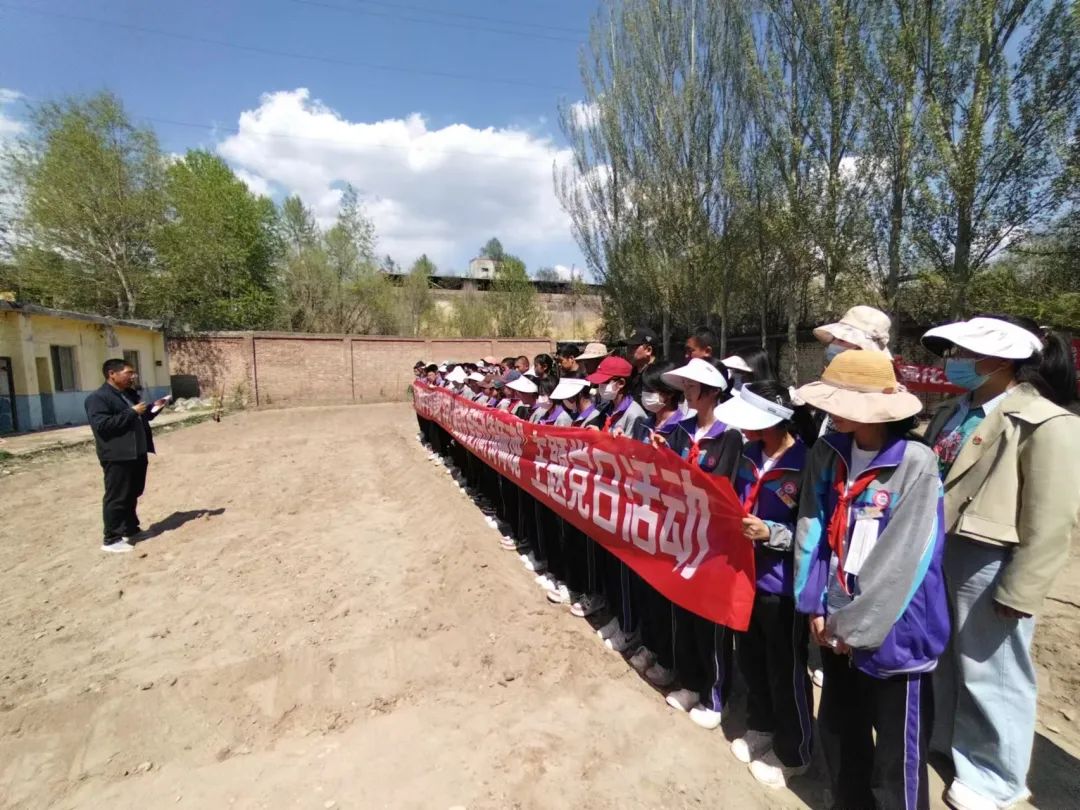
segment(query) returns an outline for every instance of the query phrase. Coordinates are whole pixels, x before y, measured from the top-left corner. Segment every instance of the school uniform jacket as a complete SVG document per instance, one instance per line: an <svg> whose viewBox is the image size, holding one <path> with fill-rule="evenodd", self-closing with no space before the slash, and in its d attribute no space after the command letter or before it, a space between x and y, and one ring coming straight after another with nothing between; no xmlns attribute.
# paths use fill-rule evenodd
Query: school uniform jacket
<svg viewBox="0 0 1080 810"><path fill-rule="evenodd" d="M797 611L814 616L826 616L827 632L853 648L853 664L866 674L876 677L933 670L949 638L950 626L941 561L944 544L942 491L934 452L923 444L898 438L888 441L866 468L878 471L876 479L853 501L848 526L848 541L857 519L876 520L878 537L857 575L845 575L846 595L837 580L836 567L828 540L828 526L838 500L835 484L838 473L846 479L852 444L852 434L833 433L818 440L809 454L801 496L795 540L794 589Z"/></svg>
<svg viewBox="0 0 1080 810"><path fill-rule="evenodd" d="M541 422L541 424L548 425L553 425L559 427L567 427L572 425L573 419L562 405L555 405L547 412Z"/></svg>
<svg viewBox="0 0 1080 810"><path fill-rule="evenodd" d="M592 427L602 428L604 423L604 417L603 412L596 407L596 405L591 403L580 413L573 420L572 426L585 428Z"/></svg>
<svg viewBox="0 0 1080 810"><path fill-rule="evenodd" d="M637 401L628 396L623 398L622 402L606 413L604 423L608 432L620 430L627 436L632 436L638 424L646 419L647 413Z"/></svg>
<svg viewBox="0 0 1080 810"><path fill-rule="evenodd" d="M733 482L737 470L742 449L742 438L740 432L728 428L726 424L718 420L712 424L707 432L698 442L698 454L697 465L705 472L715 475L726 477ZM683 419L677 424L667 439L669 448L689 463L695 463L690 457L697 428L697 415Z"/></svg>
<svg viewBox="0 0 1080 810"><path fill-rule="evenodd" d="M646 419L638 423L635 427L632 437L638 441L647 444L651 442L652 432L668 438L686 416L681 410L677 410L660 425L656 425L656 414L651 412L647 413Z"/></svg>
<svg viewBox="0 0 1080 810"><path fill-rule="evenodd" d="M960 451L944 482L945 530L950 536L1011 549L1010 558L997 582L993 596L994 600L1027 614L1036 613L1066 561L1080 503L1080 418L1041 396L1029 383L1015 386L973 432ZM941 406L930 423L925 439L933 447L960 401L952 399Z"/></svg>
<svg viewBox="0 0 1080 810"><path fill-rule="evenodd" d="M770 470L758 493L756 505L751 511L769 527L770 535L767 540L754 543L755 555L756 587L758 591L794 598L793 548L802 477L808 451L802 440L796 439L796 443L784 453ZM744 446L735 481L735 490L741 502L750 495L763 463L763 450L761 442L754 442Z"/></svg>

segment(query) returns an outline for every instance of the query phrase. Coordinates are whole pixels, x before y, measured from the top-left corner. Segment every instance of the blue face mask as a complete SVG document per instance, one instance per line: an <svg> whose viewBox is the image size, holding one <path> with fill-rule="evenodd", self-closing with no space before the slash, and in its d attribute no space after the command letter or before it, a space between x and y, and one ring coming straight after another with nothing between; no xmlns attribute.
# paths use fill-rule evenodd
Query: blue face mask
<svg viewBox="0 0 1080 810"><path fill-rule="evenodd" d="M949 382L966 390L972 391L981 387L988 380L988 375L980 375L975 371L976 358L948 358L945 364L945 375Z"/></svg>
<svg viewBox="0 0 1080 810"><path fill-rule="evenodd" d="M849 348L831 341L825 348L824 352L826 365L832 362L835 357L847 350Z"/></svg>

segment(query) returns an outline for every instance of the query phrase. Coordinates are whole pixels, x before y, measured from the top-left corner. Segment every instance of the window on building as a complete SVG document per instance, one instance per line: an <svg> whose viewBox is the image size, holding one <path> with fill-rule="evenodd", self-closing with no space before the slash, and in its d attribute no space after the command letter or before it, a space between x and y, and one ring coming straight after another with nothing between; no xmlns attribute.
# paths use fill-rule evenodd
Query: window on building
<svg viewBox="0 0 1080 810"><path fill-rule="evenodd" d="M50 346L54 383L54 390L58 392L77 390L77 385L75 371L75 352L74 347L66 346Z"/></svg>
<svg viewBox="0 0 1080 810"><path fill-rule="evenodd" d="M141 371L139 361L139 352L136 350L123 350L123 358L124 362L131 366L135 372L141 376Z"/></svg>

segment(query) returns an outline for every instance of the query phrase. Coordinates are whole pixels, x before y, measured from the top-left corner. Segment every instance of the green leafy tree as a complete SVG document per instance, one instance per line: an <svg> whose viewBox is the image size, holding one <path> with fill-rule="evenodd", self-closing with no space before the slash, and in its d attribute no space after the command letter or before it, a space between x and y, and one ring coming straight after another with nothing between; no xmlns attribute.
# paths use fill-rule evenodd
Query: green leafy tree
<svg viewBox="0 0 1080 810"><path fill-rule="evenodd" d="M30 111L30 137L23 139L7 157L6 169L21 206L17 215L18 246L14 254L20 287L42 303L124 317L144 315L143 296L154 283L155 269L154 241L165 220L164 163L154 132L133 125L118 98L108 92L86 99L69 99L41 104Z"/></svg>
<svg viewBox="0 0 1080 810"><path fill-rule="evenodd" d="M293 195L288 197L283 201L279 218L281 239L290 255L298 254L317 245L320 237L319 229L313 214L305 205L299 196Z"/></svg>
<svg viewBox="0 0 1080 810"><path fill-rule="evenodd" d="M449 328L456 335L464 338L485 337L492 336L492 310L487 297L483 294L473 291L466 291L455 300L449 319Z"/></svg>
<svg viewBox="0 0 1080 810"><path fill-rule="evenodd" d="M525 264L515 256L506 255L499 265L489 295L491 301L492 319L496 337L534 337L542 335L548 328L546 316L539 302L536 290L527 274Z"/></svg>
<svg viewBox="0 0 1080 810"><path fill-rule="evenodd" d="M277 306L275 263L280 250L277 235L277 213L270 199L255 196L219 157L196 149L167 168L165 194L168 220L155 236L158 265L163 269L153 302L157 311L168 315L170 326L188 329L204 330L269 328L273 324Z"/></svg>
<svg viewBox="0 0 1080 810"><path fill-rule="evenodd" d="M437 267L424 253L414 263L408 274L404 278L399 292L402 314L400 321L403 333L414 336L420 335L425 321L435 308L430 289L430 279L437 274Z"/></svg>
<svg viewBox="0 0 1080 810"><path fill-rule="evenodd" d="M492 237L480 248L480 257L490 259L497 262L502 261L506 255L500 241L496 238Z"/></svg>

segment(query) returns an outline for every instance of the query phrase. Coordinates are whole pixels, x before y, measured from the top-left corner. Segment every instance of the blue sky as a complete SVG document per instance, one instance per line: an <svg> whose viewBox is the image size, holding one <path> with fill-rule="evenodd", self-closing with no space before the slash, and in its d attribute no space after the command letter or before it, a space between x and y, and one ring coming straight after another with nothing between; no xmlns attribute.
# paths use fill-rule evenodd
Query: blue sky
<svg viewBox="0 0 1080 810"><path fill-rule="evenodd" d="M556 118L558 102L580 99L579 55L595 5L587 0L546 0L532 3L489 0L69 0L0 0L0 86L32 101L110 88L122 98L133 118L154 126L166 151L180 153L191 147L213 148L227 158L257 190L280 196L298 191L324 221L332 217L343 181L351 182L362 192L380 232L381 249L406 265L423 250L445 267L461 270L487 236L497 235L530 266L583 264L552 191L552 161L565 159ZM18 119L21 105L8 103L0 114Z"/></svg>

